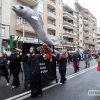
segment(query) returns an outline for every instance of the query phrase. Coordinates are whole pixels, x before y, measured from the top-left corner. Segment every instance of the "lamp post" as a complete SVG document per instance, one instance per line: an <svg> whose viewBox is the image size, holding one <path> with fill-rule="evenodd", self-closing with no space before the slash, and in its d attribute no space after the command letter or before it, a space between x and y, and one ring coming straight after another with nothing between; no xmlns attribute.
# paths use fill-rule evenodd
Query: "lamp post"
<svg viewBox="0 0 100 100"><path fill-rule="evenodd" d="M25 31L25 20L23 18L23 43L24 43Z"/></svg>

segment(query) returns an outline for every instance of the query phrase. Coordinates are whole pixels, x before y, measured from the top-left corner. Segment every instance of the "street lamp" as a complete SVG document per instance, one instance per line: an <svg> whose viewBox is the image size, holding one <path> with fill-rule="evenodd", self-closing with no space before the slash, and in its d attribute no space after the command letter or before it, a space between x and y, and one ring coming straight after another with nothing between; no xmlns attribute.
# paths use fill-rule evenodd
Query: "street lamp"
<svg viewBox="0 0 100 100"><path fill-rule="evenodd" d="M24 43L25 31L25 20L23 18L23 43Z"/></svg>

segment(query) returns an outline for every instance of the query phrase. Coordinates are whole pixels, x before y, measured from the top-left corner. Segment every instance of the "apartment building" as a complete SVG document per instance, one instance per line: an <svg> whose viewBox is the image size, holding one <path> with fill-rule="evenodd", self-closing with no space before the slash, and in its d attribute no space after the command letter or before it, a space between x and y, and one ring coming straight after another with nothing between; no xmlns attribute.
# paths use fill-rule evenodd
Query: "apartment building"
<svg viewBox="0 0 100 100"><path fill-rule="evenodd" d="M100 27L98 27L97 30L97 43L96 50L100 50Z"/></svg>
<svg viewBox="0 0 100 100"><path fill-rule="evenodd" d="M67 5L63 5L63 33L64 47L66 47L68 49L74 49L75 50L78 46L78 24L77 13L71 8Z"/></svg>
<svg viewBox="0 0 100 100"><path fill-rule="evenodd" d="M87 9L82 7L79 3L75 3L75 10L78 14L79 26L78 25L79 31L79 36L78 34L79 38L79 46L83 47L83 49L89 48L93 50L94 48L95 50L96 43L97 29L97 20L91 12Z"/></svg>
<svg viewBox="0 0 100 100"><path fill-rule="evenodd" d="M63 11L62 7L63 9L63 4L62 0L44 0L43 3L43 14L44 18L43 16L44 24L44 28L46 32L49 37L52 37L53 41L56 41L62 38L63 24ZM58 48L62 48L59 46L55 47Z"/></svg>

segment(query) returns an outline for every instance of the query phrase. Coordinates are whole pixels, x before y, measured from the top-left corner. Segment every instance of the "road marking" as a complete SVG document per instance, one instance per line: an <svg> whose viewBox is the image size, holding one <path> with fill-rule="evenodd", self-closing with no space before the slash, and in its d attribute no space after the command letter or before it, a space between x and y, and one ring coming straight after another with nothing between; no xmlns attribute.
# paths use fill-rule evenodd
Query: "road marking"
<svg viewBox="0 0 100 100"><path fill-rule="evenodd" d="M30 96L30 92L32 91L29 91L22 93L18 95L11 97L7 99L4 100L22 100L29 97ZM75 73L66 77L68 81L70 79L71 79L75 77L88 71L92 69L97 67L97 65L95 65L93 66L88 68L81 71L77 73ZM55 86L59 84L60 83L55 83L55 84L48 86L42 89L44 91Z"/></svg>

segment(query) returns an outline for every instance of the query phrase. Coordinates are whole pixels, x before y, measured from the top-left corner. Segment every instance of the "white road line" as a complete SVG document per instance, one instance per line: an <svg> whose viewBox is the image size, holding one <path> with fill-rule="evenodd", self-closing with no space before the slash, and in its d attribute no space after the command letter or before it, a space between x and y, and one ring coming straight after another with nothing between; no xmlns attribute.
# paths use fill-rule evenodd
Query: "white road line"
<svg viewBox="0 0 100 100"><path fill-rule="evenodd" d="M30 96L30 92L32 91L29 91L25 92L21 94L11 97L7 99L4 100L22 100L29 97ZM97 67L97 65L95 65L93 66L88 68L81 71L77 73L75 73L66 77L68 81L70 79L71 79L75 77L88 71L92 69ZM60 83L56 83L47 87L43 88L43 92L44 91L55 86L59 84Z"/></svg>

